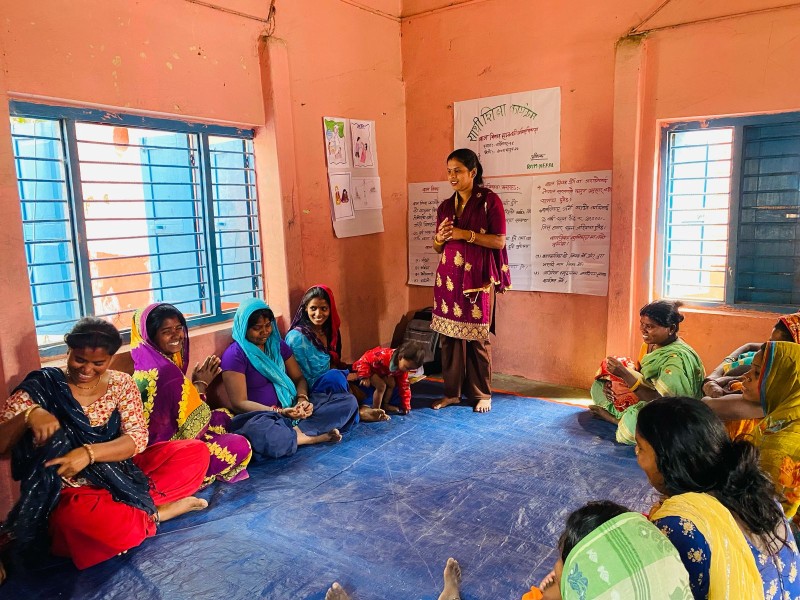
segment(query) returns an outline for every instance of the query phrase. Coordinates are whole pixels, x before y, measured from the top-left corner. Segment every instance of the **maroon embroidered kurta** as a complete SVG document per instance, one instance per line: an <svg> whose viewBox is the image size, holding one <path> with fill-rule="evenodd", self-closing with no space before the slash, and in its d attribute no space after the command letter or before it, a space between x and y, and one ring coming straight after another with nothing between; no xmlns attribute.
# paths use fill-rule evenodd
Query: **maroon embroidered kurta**
<svg viewBox="0 0 800 600"><path fill-rule="evenodd" d="M487 340L491 323L491 287L500 293L510 288L511 283L506 249L494 250L468 243L463 240L451 240L445 244L437 270L434 286L434 299L432 329L446 336L469 340ZM455 216L457 193L440 204L437 213L437 227L446 218L451 219L456 227L482 234L506 235L505 212L500 198L489 189L476 186L460 217Z"/></svg>

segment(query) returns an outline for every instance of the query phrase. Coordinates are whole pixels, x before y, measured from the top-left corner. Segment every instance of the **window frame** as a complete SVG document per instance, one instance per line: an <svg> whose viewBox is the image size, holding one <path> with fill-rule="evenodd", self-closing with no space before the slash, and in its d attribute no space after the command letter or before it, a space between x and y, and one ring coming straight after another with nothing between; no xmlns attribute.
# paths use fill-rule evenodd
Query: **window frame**
<svg viewBox="0 0 800 600"><path fill-rule="evenodd" d="M207 325L231 321L236 309L222 309L221 285L217 239L218 232L214 209L215 197L209 141L209 135L251 141L255 138L255 130L234 127L122 113L86 108L50 105L16 100L9 100L10 117L58 120L63 142L65 179L73 238L71 242L75 257L77 301L82 316L93 316L95 312L88 251L76 127L77 122L105 125L114 125L185 134L198 134L198 170L201 196L199 202L203 209L205 257L210 278L208 300L211 307L211 314L186 318L188 327ZM257 247L251 250L258 267L253 277L260 279L260 288L254 288L254 295L265 292L263 247L260 228L257 233ZM62 342L39 345L39 355L44 358L61 355L66 352L66 345ZM257 182L252 182L257 194L253 200L258 210L247 218L259 220L260 213L257 193ZM120 331L124 343L130 343L130 327ZM255 164L249 167L255 172ZM251 195L248 185L247 196Z"/></svg>
<svg viewBox="0 0 800 600"><path fill-rule="evenodd" d="M670 150L670 135L677 132L719 128L733 128L733 141L731 153L731 171L727 250L724 299L719 302L678 298L685 306L710 309L721 308L730 310L781 313L797 311L797 307L793 305L754 303L734 303L737 253L736 248L738 237L741 194L743 175L743 140L745 127L775 125L790 122L800 123L800 112L790 112L672 121L662 121L658 163L660 172L657 203L655 250L656 259L654 278L657 296L666 298L666 229L668 221L668 209Z"/></svg>

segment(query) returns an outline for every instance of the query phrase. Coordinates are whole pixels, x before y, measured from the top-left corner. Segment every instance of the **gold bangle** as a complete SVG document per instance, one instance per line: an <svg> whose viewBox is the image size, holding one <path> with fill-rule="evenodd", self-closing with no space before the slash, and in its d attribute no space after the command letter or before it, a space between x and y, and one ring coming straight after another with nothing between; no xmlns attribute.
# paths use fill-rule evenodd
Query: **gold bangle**
<svg viewBox="0 0 800 600"><path fill-rule="evenodd" d="M467 242L471 244L472 243L474 243L476 235L476 233L475 231L471 231L471 235Z"/></svg>
<svg viewBox="0 0 800 600"><path fill-rule="evenodd" d="M24 423L26 427L29 427L29 418L31 413L38 408L42 408L38 404L34 404L34 405L25 410L24 417Z"/></svg>
<svg viewBox="0 0 800 600"><path fill-rule="evenodd" d="M91 465L95 463L95 456L93 450L89 444L83 444L83 448L85 449L89 456L90 461L89 464Z"/></svg>
<svg viewBox="0 0 800 600"><path fill-rule="evenodd" d="M309 399L308 395L304 394L297 394L297 398L303 397L304 398L305 398L307 402Z"/></svg>
<svg viewBox="0 0 800 600"><path fill-rule="evenodd" d="M208 386L208 383L202 380L194 380L192 383L196 386L201 383L206 387L207 390Z"/></svg>
<svg viewBox="0 0 800 600"><path fill-rule="evenodd" d="M444 242L439 241L437 236L434 236L433 241L434 245L440 246L444 244Z"/></svg>
<svg viewBox="0 0 800 600"><path fill-rule="evenodd" d="M631 392L635 392L636 389L641 385L642 381L641 379L637 379L637 380L633 385L629 387L629 389Z"/></svg>

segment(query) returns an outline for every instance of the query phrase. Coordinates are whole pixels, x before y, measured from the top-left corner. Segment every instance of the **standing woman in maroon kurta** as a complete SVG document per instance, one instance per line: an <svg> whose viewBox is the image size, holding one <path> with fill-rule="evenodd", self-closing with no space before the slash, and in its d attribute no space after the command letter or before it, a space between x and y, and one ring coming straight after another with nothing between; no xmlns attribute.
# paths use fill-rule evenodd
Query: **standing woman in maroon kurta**
<svg viewBox="0 0 800 600"><path fill-rule="evenodd" d="M448 179L456 193L441 204L437 211L437 231L433 241L433 249L442 255L435 279L432 329L441 334L442 364L445 389L445 397L432 403L435 409L459 403L463 392L467 400L475 403L474 412L488 412L491 408L491 378L492 374L490 332L494 333L494 301L496 292L503 292L511 286L505 241L506 227L505 213L500 197L483 186L482 167L475 153L468 149L459 149L449 154L447 162Z"/></svg>

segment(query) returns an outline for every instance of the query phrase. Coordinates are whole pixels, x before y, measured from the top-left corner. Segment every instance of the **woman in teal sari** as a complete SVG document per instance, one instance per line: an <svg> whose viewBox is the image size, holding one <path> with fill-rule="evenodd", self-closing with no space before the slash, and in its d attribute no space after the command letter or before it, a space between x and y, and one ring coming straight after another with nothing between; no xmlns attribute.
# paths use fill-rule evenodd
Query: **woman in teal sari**
<svg viewBox="0 0 800 600"><path fill-rule="evenodd" d="M640 329L643 342L637 362L610 356L604 360L591 390L593 405L589 408L595 415L617 425L616 439L620 444L635 445L636 420L639 412L646 403L663 396L686 396L698 399L702 397L702 384L705 374L702 362L696 352L678 336L679 327L684 318L678 310L682 303L666 300L659 300L646 305L640 311Z"/></svg>

